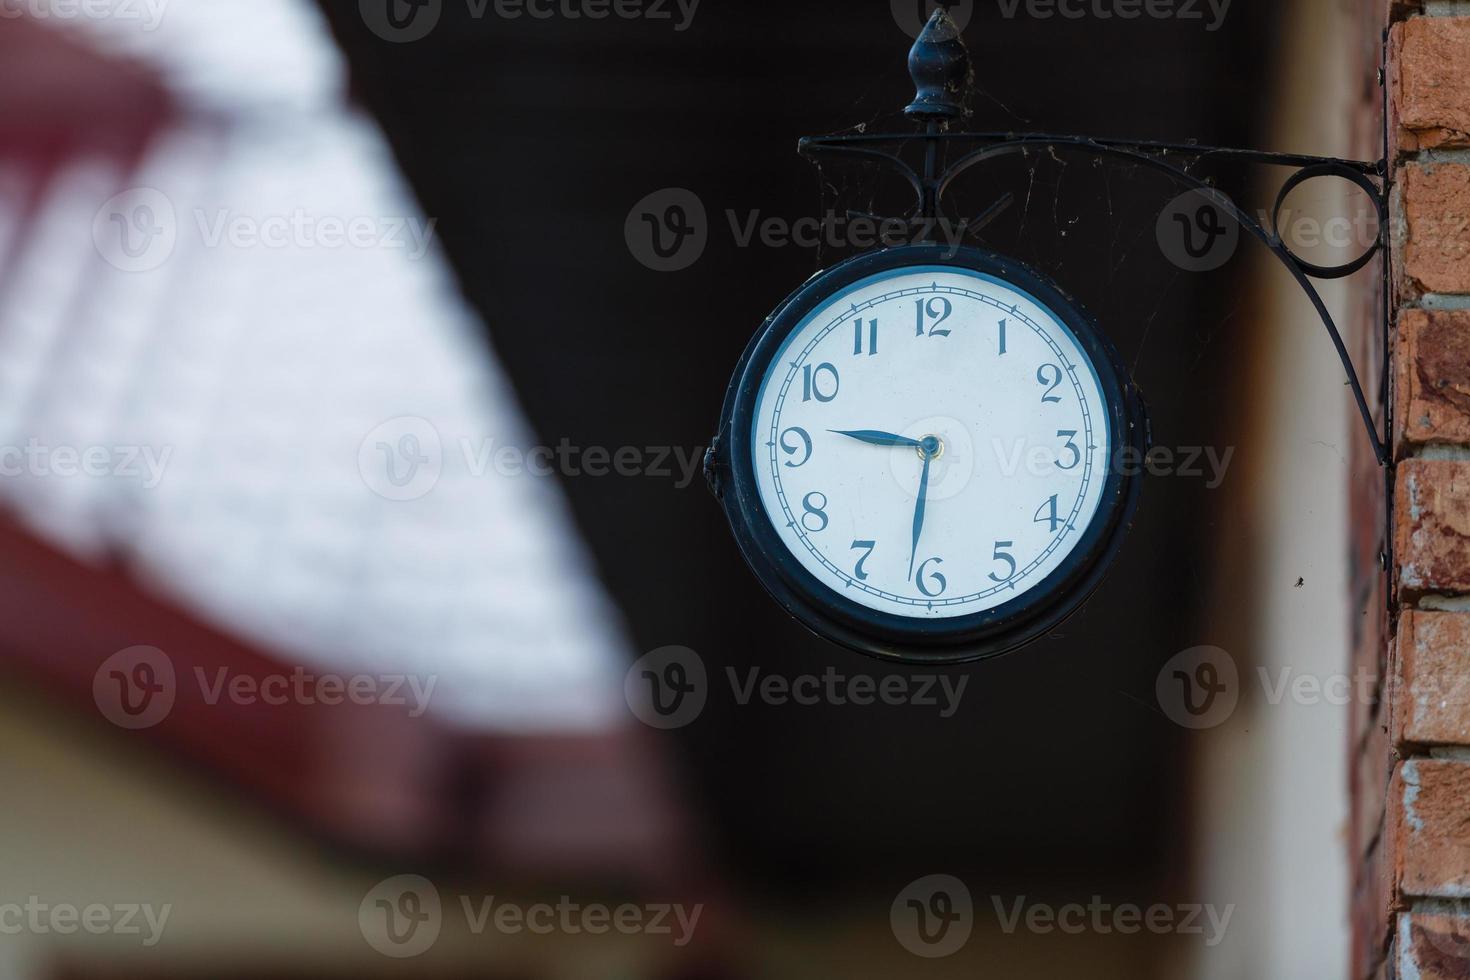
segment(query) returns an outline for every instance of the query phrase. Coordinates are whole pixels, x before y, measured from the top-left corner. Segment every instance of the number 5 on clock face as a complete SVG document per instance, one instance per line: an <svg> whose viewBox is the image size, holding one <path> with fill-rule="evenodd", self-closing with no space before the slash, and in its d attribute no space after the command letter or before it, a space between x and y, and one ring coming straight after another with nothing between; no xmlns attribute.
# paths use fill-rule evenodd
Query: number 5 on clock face
<svg viewBox="0 0 1470 980"><path fill-rule="evenodd" d="M953 261L931 261L926 246L909 247L912 257L877 252L866 267L817 279L778 313L749 354L723 435L740 506L726 505L739 541L767 587L813 627L857 648L912 657L914 644L991 653L1027 628L1076 606L1079 581L1090 591L1117 542L1117 527L1136 490L1110 463L1117 449L1142 443L1141 414L1111 350L1065 296L1024 268L973 249ZM759 549L744 548L744 523Z"/></svg>

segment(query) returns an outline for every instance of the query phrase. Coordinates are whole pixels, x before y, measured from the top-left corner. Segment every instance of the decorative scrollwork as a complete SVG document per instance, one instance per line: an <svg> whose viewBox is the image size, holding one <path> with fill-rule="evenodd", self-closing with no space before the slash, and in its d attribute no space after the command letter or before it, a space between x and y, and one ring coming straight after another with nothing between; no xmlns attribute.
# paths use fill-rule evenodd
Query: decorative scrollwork
<svg viewBox="0 0 1470 980"><path fill-rule="evenodd" d="M903 134L856 133L808 137L799 140L798 151L811 159L838 155L877 163L905 179L915 193L915 203L907 218L936 219L946 192L957 178L979 165L1009 155L1034 151L1073 152L1126 161L1166 175L1190 189L1205 192L1232 219L1272 252L1312 303L1340 359L1377 461L1385 466L1389 458L1387 433L1379 434L1354 365L1339 330L1312 281L1341 278L1362 269L1377 254L1384 253L1384 287L1386 291L1388 218L1386 163L1382 160L1374 162L1183 143L1098 138L1078 135L950 131L949 125L964 114L963 100L972 77L968 54L958 31L942 6L938 7L911 49L908 66L918 94L904 112L921 127L919 132ZM1345 263L1332 266L1316 265L1295 254L1281 237L1279 223L1286 197L1298 186L1319 176L1346 179L1369 195L1377 215L1376 236L1363 253ZM1295 168L1280 187L1267 226L1246 212L1229 196L1191 172L1191 168L1206 159ZM923 169L916 169L899 154L916 143L923 147ZM957 146L963 151L951 160L940 151Z"/></svg>

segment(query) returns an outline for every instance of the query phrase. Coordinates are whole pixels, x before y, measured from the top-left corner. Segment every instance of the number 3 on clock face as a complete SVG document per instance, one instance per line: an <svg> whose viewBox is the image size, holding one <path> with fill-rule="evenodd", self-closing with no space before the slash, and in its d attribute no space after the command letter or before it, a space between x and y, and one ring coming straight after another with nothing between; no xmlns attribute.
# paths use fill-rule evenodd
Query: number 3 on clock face
<svg viewBox="0 0 1470 980"><path fill-rule="evenodd" d="M1003 652L1037 637L1074 610L1096 586L1121 539L1138 490L1130 468L1112 465L1126 447L1144 451L1142 403L1091 320L1055 286L1023 266L985 251L919 245L860 256L815 278L777 310L750 347L731 385L713 463L736 540L762 583L787 609L820 634L857 650L912 661L965 660Z"/></svg>

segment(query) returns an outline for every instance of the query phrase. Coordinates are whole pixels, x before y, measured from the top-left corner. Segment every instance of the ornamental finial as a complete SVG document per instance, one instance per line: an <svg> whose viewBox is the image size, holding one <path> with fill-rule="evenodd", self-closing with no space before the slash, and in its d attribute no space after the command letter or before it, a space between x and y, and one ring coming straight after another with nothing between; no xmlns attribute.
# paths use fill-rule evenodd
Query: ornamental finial
<svg viewBox="0 0 1470 980"><path fill-rule="evenodd" d="M965 101L972 79L970 59L959 29L945 8L937 6L910 50L908 61L909 71L916 88L916 99L904 110L908 116L919 121L946 121L966 114Z"/></svg>

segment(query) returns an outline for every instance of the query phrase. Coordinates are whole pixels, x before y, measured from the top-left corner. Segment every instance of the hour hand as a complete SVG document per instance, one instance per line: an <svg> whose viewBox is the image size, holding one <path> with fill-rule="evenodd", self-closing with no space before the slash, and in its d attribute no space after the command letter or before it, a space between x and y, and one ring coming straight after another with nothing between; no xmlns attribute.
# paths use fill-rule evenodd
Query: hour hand
<svg viewBox="0 0 1470 980"><path fill-rule="evenodd" d="M919 440L904 437L900 435L876 430L865 430L827 430L833 433L846 436L867 443L880 446L920 448L922 444Z"/></svg>

